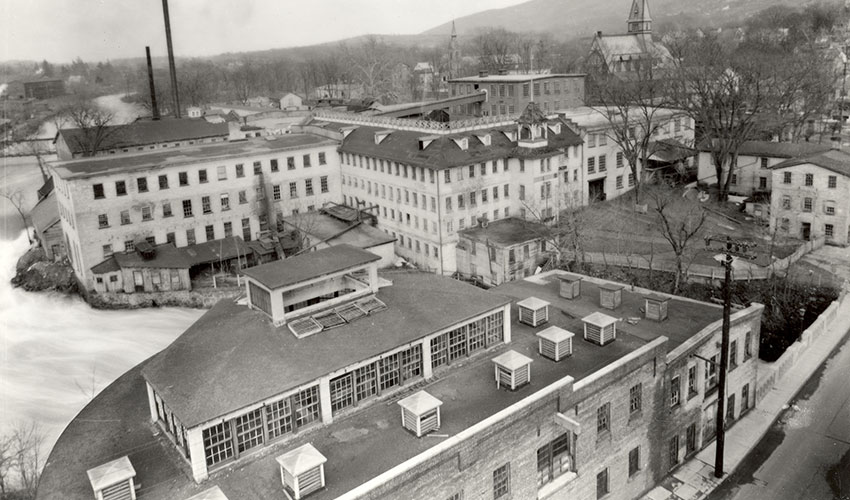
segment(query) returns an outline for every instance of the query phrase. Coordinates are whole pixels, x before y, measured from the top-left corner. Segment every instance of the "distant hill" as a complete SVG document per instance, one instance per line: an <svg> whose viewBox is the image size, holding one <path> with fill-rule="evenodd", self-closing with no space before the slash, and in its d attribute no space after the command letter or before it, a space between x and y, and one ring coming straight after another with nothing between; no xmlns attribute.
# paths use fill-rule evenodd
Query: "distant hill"
<svg viewBox="0 0 850 500"><path fill-rule="evenodd" d="M456 25L459 36L471 36L476 30L499 26L515 32L549 32L560 38L572 38L585 37L599 30L608 33L618 33L626 31L626 22L632 0L531 0L521 4L500 9L491 9L457 19ZM778 5L801 6L818 2L811 0L650 0L650 9L653 21L653 28L657 31L665 25L692 27L716 27L739 23L752 14L768 7ZM422 34L450 34L451 22L429 29Z"/></svg>

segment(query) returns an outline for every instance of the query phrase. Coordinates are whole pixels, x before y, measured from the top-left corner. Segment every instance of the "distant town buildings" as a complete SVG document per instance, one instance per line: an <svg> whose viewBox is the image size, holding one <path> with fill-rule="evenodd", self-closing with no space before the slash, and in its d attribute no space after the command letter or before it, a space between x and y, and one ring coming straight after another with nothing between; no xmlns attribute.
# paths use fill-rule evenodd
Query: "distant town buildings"
<svg viewBox="0 0 850 500"><path fill-rule="evenodd" d="M65 85L65 81L61 79L43 78L38 79L15 81L9 82L3 95L4 98L11 100L21 100L32 99L41 100L61 96L66 93Z"/></svg>
<svg viewBox="0 0 850 500"><path fill-rule="evenodd" d="M487 102L478 104L479 108L474 105L457 106L449 111L453 114L460 116L482 116L515 115L522 112L532 101L545 113L552 113L584 104L584 75L576 74L524 74L512 73L502 69L498 74L490 74L486 71L480 72L478 76L455 78L448 82L451 97L474 94L483 91L487 91Z"/></svg>
<svg viewBox="0 0 850 500"><path fill-rule="evenodd" d="M590 71L599 75L611 75L620 76L632 74L642 71L644 75L649 75L652 69L664 66L671 58L669 51L662 43L653 40L652 29L652 19L650 13L648 0L633 0L627 22L627 33L610 35L597 32L593 39L586 63Z"/></svg>

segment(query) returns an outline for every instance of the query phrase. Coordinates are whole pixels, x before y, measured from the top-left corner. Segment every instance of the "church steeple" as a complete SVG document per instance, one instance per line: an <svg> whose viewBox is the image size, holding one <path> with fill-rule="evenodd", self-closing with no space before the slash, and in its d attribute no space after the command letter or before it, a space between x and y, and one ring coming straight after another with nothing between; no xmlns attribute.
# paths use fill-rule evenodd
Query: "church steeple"
<svg viewBox="0 0 850 500"><path fill-rule="evenodd" d="M651 17L648 2L648 0L633 0L628 19L628 33L633 34L651 34L652 30L651 25Z"/></svg>
<svg viewBox="0 0 850 500"><path fill-rule="evenodd" d="M459 76L461 61L461 54L457 39L457 34L454 19L452 22L452 28L450 41L448 49L449 63L449 78L455 78Z"/></svg>

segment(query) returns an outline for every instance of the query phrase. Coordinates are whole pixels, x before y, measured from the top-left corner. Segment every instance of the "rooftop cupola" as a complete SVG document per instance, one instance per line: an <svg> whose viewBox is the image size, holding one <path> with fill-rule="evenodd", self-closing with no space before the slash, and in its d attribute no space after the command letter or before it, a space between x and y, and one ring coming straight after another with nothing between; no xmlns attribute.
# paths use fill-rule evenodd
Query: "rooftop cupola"
<svg viewBox="0 0 850 500"><path fill-rule="evenodd" d="M548 119L542 112L535 102L530 102L517 120L517 133L518 137L517 142L518 146L524 148L535 148L546 147L548 144Z"/></svg>

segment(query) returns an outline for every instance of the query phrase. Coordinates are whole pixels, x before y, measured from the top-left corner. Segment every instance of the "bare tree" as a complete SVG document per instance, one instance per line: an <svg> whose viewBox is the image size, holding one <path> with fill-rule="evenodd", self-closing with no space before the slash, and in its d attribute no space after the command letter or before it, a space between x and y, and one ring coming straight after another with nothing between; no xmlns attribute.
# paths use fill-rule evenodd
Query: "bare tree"
<svg viewBox="0 0 850 500"><path fill-rule="evenodd" d="M391 71L395 62L392 50L383 40L374 36L368 36L360 43L354 47L344 46L343 48L346 59L349 63L353 81L360 83L366 96L387 100L392 93Z"/></svg>
<svg viewBox="0 0 850 500"><path fill-rule="evenodd" d="M27 498L35 498L42 469L44 465L44 458L42 451L44 444L45 436L39 425L34 421L27 424L18 424L13 431L11 437L11 450L13 458L14 468L17 474L21 490Z"/></svg>
<svg viewBox="0 0 850 500"><path fill-rule="evenodd" d="M641 204L642 171L646 166L653 137L665 123L670 111L660 107L664 100L663 80L655 78L652 60L646 60L625 78L609 73L593 75L590 92L587 98L587 105L602 115L608 123L610 133L606 136L616 143L629 167L634 180L635 204Z"/></svg>
<svg viewBox="0 0 850 500"><path fill-rule="evenodd" d="M659 185L648 191L648 195L653 203L652 209L656 215L661 234L670 245L674 254L676 269L671 294L678 294L680 288L682 276L690 265L691 260L688 254L691 250L690 245L702 228L706 220L706 213L697 200L692 200L673 190L672 186Z"/></svg>
<svg viewBox="0 0 850 500"><path fill-rule="evenodd" d="M113 125L114 119L114 114L100 107L90 100L78 100L62 110L61 114L67 116L67 121L75 126L79 133L74 136L84 157L88 157L96 155L98 151L104 149L111 143L120 137L124 127Z"/></svg>
<svg viewBox="0 0 850 500"><path fill-rule="evenodd" d="M11 191L6 188L0 189L0 198L4 198L9 201L16 210L20 217L29 242L31 245L33 242L29 229L29 220L23 208L24 204L24 194L19 190L13 190Z"/></svg>
<svg viewBox="0 0 850 500"><path fill-rule="evenodd" d="M476 35L473 41L474 51L479 59L479 63L482 69L493 71L509 66L511 61L512 51L516 46L516 34L502 28L492 28L487 30L481 31Z"/></svg>
<svg viewBox="0 0 850 500"><path fill-rule="evenodd" d="M673 50L675 62L669 93L676 105L690 115L694 122L702 126L703 137L696 139L708 149L715 167L719 190L719 199L724 202L728 197L732 177L730 172L736 168L738 150L745 141L752 139L769 101L768 93L777 91L776 82L769 79L769 63L751 54L737 53L722 44L714 35L701 37L694 35L680 38Z"/></svg>

